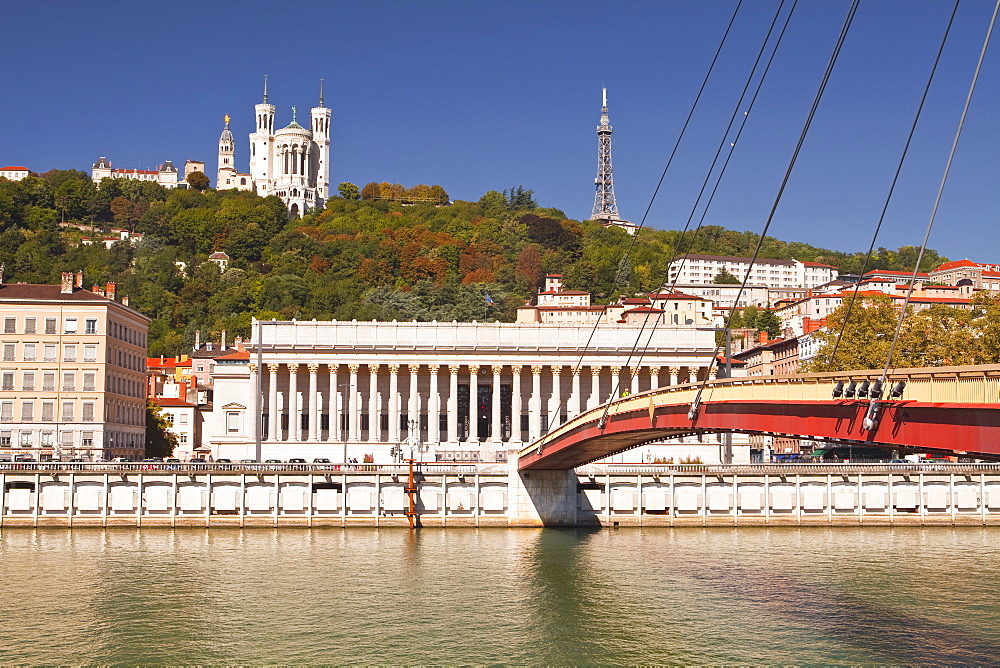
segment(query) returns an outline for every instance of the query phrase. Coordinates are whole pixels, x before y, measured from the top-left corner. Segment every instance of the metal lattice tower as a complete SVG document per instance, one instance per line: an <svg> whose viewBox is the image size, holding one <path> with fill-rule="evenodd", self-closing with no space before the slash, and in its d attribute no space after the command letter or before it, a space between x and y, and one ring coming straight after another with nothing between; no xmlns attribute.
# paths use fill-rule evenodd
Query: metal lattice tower
<svg viewBox="0 0 1000 668"><path fill-rule="evenodd" d="M602 88L602 108L600 124L597 128L599 150L598 161L598 171L595 180L596 190L593 210L591 218L595 220L614 221L620 220L614 193L612 170L611 147L611 136L613 131L608 116L606 88Z"/></svg>

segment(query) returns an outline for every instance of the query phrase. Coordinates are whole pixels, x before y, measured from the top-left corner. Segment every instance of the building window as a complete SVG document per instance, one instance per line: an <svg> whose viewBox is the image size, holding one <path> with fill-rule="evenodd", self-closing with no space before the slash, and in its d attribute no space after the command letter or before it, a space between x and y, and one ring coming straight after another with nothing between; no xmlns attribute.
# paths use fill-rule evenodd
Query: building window
<svg viewBox="0 0 1000 668"><path fill-rule="evenodd" d="M77 358L77 349L76 345L66 344L64 347L64 361L69 362L76 362Z"/></svg>
<svg viewBox="0 0 1000 668"><path fill-rule="evenodd" d="M82 403L82 420L85 422L94 422L94 402L86 401Z"/></svg>
<svg viewBox="0 0 1000 668"><path fill-rule="evenodd" d="M53 444L53 432L49 431L43 431L41 437L41 445L44 447L51 447Z"/></svg>
<svg viewBox="0 0 1000 668"><path fill-rule="evenodd" d="M25 371L22 375L22 390L29 391L33 391L35 384L35 373L32 371Z"/></svg>
<svg viewBox="0 0 1000 668"><path fill-rule="evenodd" d="M0 431L0 446L11 446L11 441L12 431Z"/></svg>
<svg viewBox="0 0 1000 668"><path fill-rule="evenodd" d="M227 433L238 433L240 430L240 413L236 411L231 411L226 414L227 422Z"/></svg>
<svg viewBox="0 0 1000 668"><path fill-rule="evenodd" d="M175 414L170 413L166 413L165 415L165 419L168 424L172 426L175 424L174 415Z"/></svg>
<svg viewBox="0 0 1000 668"><path fill-rule="evenodd" d="M43 360L46 362L56 362L56 344L44 344L43 355Z"/></svg>
<svg viewBox="0 0 1000 668"><path fill-rule="evenodd" d="M36 317L26 317L24 324L24 334L36 334Z"/></svg>
<svg viewBox="0 0 1000 668"><path fill-rule="evenodd" d="M87 318L85 322L85 334L97 334L97 318Z"/></svg>
<svg viewBox="0 0 1000 668"><path fill-rule="evenodd" d="M16 333L16 317L4 317L4 334L12 334Z"/></svg>
<svg viewBox="0 0 1000 668"><path fill-rule="evenodd" d="M70 401L64 401L62 403L61 420L64 422L69 422L73 421L74 417L74 402Z"/></svg>
<svg viewBox="0 0 1000 668"><path fill-rule="evenodd" d="M83 391L96 391L95 379L96 375L95 372L84 372L83 377Z"/></svg>
<svg viewBox="0 0 1000 668"><path fill-rule="evenodd" d="M86 432L82 432L81 445L84 447L93 447L93 432Z"/></svg>
<svg viewBox="0 0 1000 668"><path fill-rule="evenodd" d="M21 422L30 422L34 420L33 408L34 404L30 401L22 401L21 408Z"/></svg>
<svg viewBox="0 0 1000 668"><path fill-rule="evenodd" d="M186 414L179 414L179 423L183 425L188 423L188 415Z"/></svg>
<svg viewBox="0 0 1000 668"><path fill-rule="evenodd" d="M88 344L84 346L84 362L97 362L97 346L94 344Z"/></svg>
<svg viewBox="0 0 1000 668"><path fill-rule="evenodd" d="M75 387L75 372L63 372L62 391L74 391Z"/></svg>
<svg viewBox="0 0 1000 668"><path fill-rule="evenodd" d="M32 362L36 360L36 344L32 343L23 344L22 350L23 356L23 360L26 361Z"/></svg>
<svg viewBox="0 0 1000 668"><path fill-rule="evenodd" d="M14 389L14 371L6 371L2 373L2 384L0 384L0 389L10 391Z"/></svg>
<svg viewBox="0 0 1000 668"><path fill-rule="evenodd" d="M4 402L0 404L0 421L7 422L13 422L13 402Z"/></svg>
<svg viewBox="0 0 1000 668"><path fill-rule="evenodd" d="M188 435L185 433L180 433L178 437L180 445L181 444L187 444L188 440Z"/></svg>
<svg viewBox="0 0 1000 668"><path fill-rule="evenodd" d="M4 343L3 346L3 350L2 357L3 361L15 361L15 352L16 344L12 343Z"/></svg>
<svg viewBox="0 0 1000 668"><path fill-rule="evenodd" d="M56 318L45 318L45 334L56 334Z"/></svg>
<svg viewBox="0 0 1000 668"><path fill-rule="evenodd" d="M64 334L76 334L78 331L78 327L77 318L72 318L68 317L64 319Z"/></svg>
<svg viewBox="0 0 1000 668"><path fill-rule="evenodd" d="M32 432L28 431L20 431L20 447L32 447Z"/></svg>

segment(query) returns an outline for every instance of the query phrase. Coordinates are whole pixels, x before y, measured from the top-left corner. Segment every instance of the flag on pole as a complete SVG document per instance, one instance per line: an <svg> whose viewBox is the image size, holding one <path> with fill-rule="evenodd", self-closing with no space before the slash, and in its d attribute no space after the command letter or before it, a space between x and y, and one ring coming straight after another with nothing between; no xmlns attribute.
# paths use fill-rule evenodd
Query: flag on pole
<svg viewBox="0 0 1000 668"><path fill-rule="evenodd" d="M494 302L488 292L486 292L485 295L485 302L486 306L493 306Z"/></svg>

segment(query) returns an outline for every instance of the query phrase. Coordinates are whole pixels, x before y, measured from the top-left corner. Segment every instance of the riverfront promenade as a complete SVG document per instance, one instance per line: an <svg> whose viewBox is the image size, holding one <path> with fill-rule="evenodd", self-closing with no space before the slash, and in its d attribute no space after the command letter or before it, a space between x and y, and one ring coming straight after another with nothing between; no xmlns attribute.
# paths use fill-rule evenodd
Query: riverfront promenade
<svg viewBox="0 0 1000 668"><path fill-rule="evenodd" d="M844 464L711 466L707 465L587 465L571 471L517 471L514 456L508 464L417 464L413 478L418 526L661 526L1000 525L1000 464ZM207 526L327 526L360 527L407 526L409 472L406 465L264 464L132 464L20 463L0 465L0 527Z"/></svg>

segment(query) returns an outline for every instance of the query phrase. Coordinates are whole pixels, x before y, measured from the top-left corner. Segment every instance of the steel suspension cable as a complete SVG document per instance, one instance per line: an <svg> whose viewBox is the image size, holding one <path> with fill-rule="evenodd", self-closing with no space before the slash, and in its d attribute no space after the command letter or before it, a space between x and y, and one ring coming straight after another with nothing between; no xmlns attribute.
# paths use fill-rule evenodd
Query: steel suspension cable
<svg viewBox="0 0 1000 668"><path fill-rule="evenodd" d="M740 299L750 279L750 270L756 261L796 162L838 58L861 0L853 0L842 26L841 31L830 58L785 173L751 258L748 270L726 319L727 327L731 320ZM706 376L699 385L689 416L693 421L696 417L701 396L707 383L712 367L717 361L719 346L716 346L716 352L710 361Z"/></svg>
<svg viewBox="0 0 1000 668"><path fill-rule="evenodd" d="M991 38L1000 8L1000 0L997 0L967 95L933 206L913 272L910 278L909 287L900 312L892 342L887 356L886 365L880 378L880 385L884 385L892 365L892 361L909 305L919 269L936 217L960 138ZM866 421L874 419L877 405L876 397L871 397Z"/></svg>
<svg viewBox="0 0 1000 668"><path fill-rule="evenodd" d="M734 145L738 140L745 126L795 9L798 0L794 0L762 73L758 80L749 105L745 111L735 137L730 141L730 133L759 68L762 59L785 4L782 0L768 29L742 91L735 105L727 126L722 135L717 149L678 241L673 247L665 280L658 282L656 289L658 293L666 287L667 295L675 292L677 277L671 281L669 269L677 259L679 249L683 248L683 243L710 181L713 173L727 141ZM640 364L660 322L657 317L650 325L653 312L651 307L644 318L635 342L626 361L625 367L631 368L633 358L638 354L636 365ZM691 233L691 244L701 229L708 210L734 151L730 150L719 171L712 189L696 228ZM613 390L613 396L620 394L621 380L620 376ZM642 336L648 325L650 329L645 344L642 344ZM686 261L686 257L681 257L681 269Z"/></svg>
<svg viewBox="0 0 1000 668"><path fill-rule="evenodd" d="M612 284L611 296L618 292L618 286L622 283L623 267L631 255L653 205L685 135L691 120L709 80L714 70L722 50L726 43L742 4L743 0L738 0L729 21L708 68L673 147L645 211L626 251L619 263L615 278ZM582 367L584 358L591 345L598 327L608 312L608 305L604 305L602 313L592 327L586 343L574 368L574 373L578 373ZM545 427L547 432L555 418L549 414ZM563 398L560 397L560 406Z"/></svg>
<svg viewBox="0 0 1000 668"><path fill-rule="evenodd" d="M904 147L873 234L872 241L864 259L858 281L851 295L838 333L834 341L834 346L827 363L827 370L833 371L838 350L847 325L850 320L857 296L871 259L877 239L884 221L919 120L957 12L960 0L956 0L931 69L906 140ZM918 260L917 267L921 264Z"/></svg>
<svg viewBox="0 0 1000 668"><path fill-rule="evenodd" d="M692 233L692 237L696 237L703 225L709 209L717 193L723 177L732 158L734 152L732 149L738 143L744 129L766 78L791 19L797 5L797 0L794 0L791 9L786 17L784 24L778 36L765 67L758 82L749 104L742 118L736 133L731 142L731 150L727 154L722 166L717 175L712 189L706 201L697 225ZM654 320L645 345L639 348L639 356L637 365L641 362L658 325L662 323L658 320ZM667 281L664 281L664 285L668 285L667 294L675 293L677 281L679 274L671 281L669 278L669 266L672 265L676 258L676 246L675 249L675 255L671 257L668 267ZM727 130L723 137L722 145L717 153L716 157L717 159L728 136L729 127ZM746 87L734 113L734 118L738 113L739 109L745 96ZM647 314L643 327L645 327L651 314ZM687 258L682 258L681 265L682 269ZM706 184L711 173L711 168L707 177L706 175ZM695 207L692 211L692 218L696 210L697 201ZM688 225L690 225L691 219L689 216ZM756 62L753 70L756 70ZM704 192L704 184L701 191ZM633 348L633 355L636 349ZM699 199L702 197L700 192ZM779 16L777 13L775 19ZM781 7L778 8L780 13ZM759 62L760 56L757 57ZM715 163L713 160L713 167Z"/></svg>

